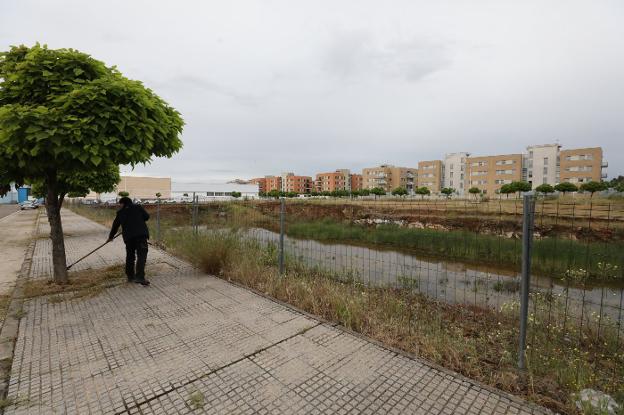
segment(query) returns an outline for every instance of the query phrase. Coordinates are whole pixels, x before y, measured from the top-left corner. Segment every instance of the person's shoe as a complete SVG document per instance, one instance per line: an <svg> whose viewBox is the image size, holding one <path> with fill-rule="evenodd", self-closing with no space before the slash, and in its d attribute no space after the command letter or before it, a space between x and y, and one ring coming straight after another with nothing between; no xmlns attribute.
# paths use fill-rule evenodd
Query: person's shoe
<svg viewBox="0 0 624 415"><path fill-rule="evenodd" d="M151 283L147 280L143 278L144 279L134 279L133 282L140 284L144 286L149 286L150 284Z"/></svg>
<svg viewBox="0 0 624 415"><path fill-rule="evenodd" d="M127 280L128 283L130 283L134 282L134 278L132 278L128 277Z"/></svg>

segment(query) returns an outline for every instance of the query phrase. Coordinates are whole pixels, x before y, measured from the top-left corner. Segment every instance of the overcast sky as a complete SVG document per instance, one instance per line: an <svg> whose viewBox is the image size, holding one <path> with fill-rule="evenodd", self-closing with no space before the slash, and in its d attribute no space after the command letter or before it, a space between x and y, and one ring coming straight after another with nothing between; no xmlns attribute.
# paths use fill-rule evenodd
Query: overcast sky
<svg viewBox="0 0 624 415"><path fill-rule="evenodd" d="M171 159L161 159L135 169L135 173L170 176L176 181L214 181L290 171L308 175L346 167L356 171L383 163L414 167L419 160L440 159L448 152L468 151L478 155L524 152L526 145L558 142L565 147L602 146L609 164L609 176L624 174L624 0L553 1L415 1L304 1L282 0L214 1L152 0L60 1L0 0L0 51L17 44L47 43L51 48L73 47L119 68L126 77L141 80L181 112L185 120L184 149Z"/></svg>

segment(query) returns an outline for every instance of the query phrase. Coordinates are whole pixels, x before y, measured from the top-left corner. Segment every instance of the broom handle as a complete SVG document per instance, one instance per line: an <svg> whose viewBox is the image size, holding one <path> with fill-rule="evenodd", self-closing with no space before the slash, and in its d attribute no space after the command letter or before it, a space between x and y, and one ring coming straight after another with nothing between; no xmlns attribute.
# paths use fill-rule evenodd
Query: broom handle
<svg viewBox="0 0 624 415"><path fill-rule="evenodd" d="M92 254L104 246L112 240L108 240L102 244L85 255L77 260L66 268L68 270L76 264ZM113 239L114 239L118 237L122 233L119 233L112 238Z"/></svg>

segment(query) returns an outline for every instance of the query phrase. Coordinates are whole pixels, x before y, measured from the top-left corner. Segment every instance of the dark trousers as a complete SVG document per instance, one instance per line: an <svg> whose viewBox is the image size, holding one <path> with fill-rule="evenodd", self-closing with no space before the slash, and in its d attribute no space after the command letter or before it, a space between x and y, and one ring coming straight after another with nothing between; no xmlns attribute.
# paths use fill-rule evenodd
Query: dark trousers
<svg viewBox="0 0 624 415"><path fill-rule="evenodd" d="M126 241L126 264L125 271L128 279L145 279L145 267L148 250L148 245L146 237L139 237ZM136 273L135 270L135 259L136 261Z"/></svg>

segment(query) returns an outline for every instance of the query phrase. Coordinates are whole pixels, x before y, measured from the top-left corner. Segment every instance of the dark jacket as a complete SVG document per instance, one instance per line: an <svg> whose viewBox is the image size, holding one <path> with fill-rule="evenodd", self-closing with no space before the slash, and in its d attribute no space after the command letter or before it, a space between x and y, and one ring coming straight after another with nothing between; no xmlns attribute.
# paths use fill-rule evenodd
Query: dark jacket
<svg viewBox="0 0 624 415"><path fill-rule="evenodd" d="M134 204L130 204L118 210L116 217L113 223L109 238L113 238L121 225L122 229L122 235L124 242L138 238L144 238L149 239L149 232L145 222L149 219L149 215L142 206Z"/></svg>

